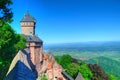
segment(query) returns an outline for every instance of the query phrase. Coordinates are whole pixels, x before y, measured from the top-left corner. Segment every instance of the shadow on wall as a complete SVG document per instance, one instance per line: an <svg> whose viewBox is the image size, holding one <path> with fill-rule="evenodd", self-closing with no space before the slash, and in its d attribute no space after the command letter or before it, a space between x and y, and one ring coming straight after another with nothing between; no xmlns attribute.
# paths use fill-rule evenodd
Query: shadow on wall
<svg viewBox="0 0 120 80"><path fill-rule="evenodd" d="M37 76L38 75L34 65L32 63L30 59L30 54L26 52L28 51L25 50L20 51L23 53L21 54L25 54L27 57L27 59L26 59L28 63L31 68L31 69L27 67L25 63L20 60L18 60L15 66L9 73L6 77L5 80L36 80Z"/></svg>

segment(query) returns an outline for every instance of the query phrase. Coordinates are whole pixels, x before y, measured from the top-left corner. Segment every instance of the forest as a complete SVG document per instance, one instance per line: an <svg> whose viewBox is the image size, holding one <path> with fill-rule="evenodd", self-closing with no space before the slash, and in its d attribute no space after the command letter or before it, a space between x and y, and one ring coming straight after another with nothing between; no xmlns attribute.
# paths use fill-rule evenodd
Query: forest
<svg viewBox="0 0 120 80"><path fill-rule="evenodd" d="M26 39L25 41L25 38L21 35L16 33L11 26L10 23L12 23L13 19L12 20L13 15L13 11L12 13L10 6L12 3L12 1L10 0L0 0L0 80L3 80L5 77L11 62L15 55L17 51L25 48Z"/></svg>

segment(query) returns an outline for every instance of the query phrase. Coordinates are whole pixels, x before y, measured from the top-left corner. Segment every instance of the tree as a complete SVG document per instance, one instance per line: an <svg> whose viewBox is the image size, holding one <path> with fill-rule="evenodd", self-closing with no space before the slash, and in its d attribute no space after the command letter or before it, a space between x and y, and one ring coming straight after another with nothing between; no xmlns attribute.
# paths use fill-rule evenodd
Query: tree
<svg viewBox="0 0 120 80"><path fill-rule="evenodd" d="M4 79L8 69L12 60L15 55L15 54L18 50L23 49L25 48L25 44L26 42L24 37L19 35L20 34L16 34L14 30L12 28L9 23L13 20L12 19L13 14L11 10L10 6L12 3L12 1L10 0L0 0L0 80L3 80Z"/></svg>
<svg viewBox="0 0 120 80"><path fill-rule="evenodd" d="M68 74L74 78L76 78L77 75L79 71L80 66L79 65L75 63L72 63L68 65L66 71Z"/></svg>
<svg viewBox="0 0 120 80"><path fill-rule="evenodd" d="M14 31L9 24L8 25L7 23L3 25L0 29L0 48L1 54L0 52L1 57L0 55L1 58L5 60L7 58L4 59L4 57L5 57L11 58L9 57L13 54L11 53L14 53L14 45L17 41L15 39L15 32ZM7 55L6 57L6 52L7 53L10 53L8 54Z"/></svg>
<svg viewBox="0 0 120 80"><path fill-rule="evenodd" d="M100 66L96 64L89 64L88 66L92 72L93 74L92 80L109 80L108 74L106 74Z"/></svg>
<svg viewBox="0 0 120 80"><path fill-rule="evenodd" d="M12 3L12 1L10 0L0 0L0 16L1 14L0 18L0 22L2 22L0 25L1 27L4 23L8 22L11 22L12 20L13 14L11 10L10 6Z"/></svg>
<svg viewBox="0 0 120 80"><path fill-rule="evenodd" d="M15 52L14 48L15 40L15 33L12 28L11 28L9 24L6 23L5 25L4 23L2 27L0 27L0 63L1 61L0 72L1 72L0 75L0 79L4 78L2 77L5 76L6 73L9 67L10 63L10 60L11 62L13 55L14 57L13 53Z"/></svg>
<svg viewBox="0 0 120 80"><path fill-rule="evenodd" d="M5 22L1 28L0 26L0 73L1 71L0 76L0 80L4 80L2 79L4 78L9 67L12 60L15 55L15 54L18 50L23 49L25 48L25 44L26 42L24 37L20 35L15 33L15 32L7 22L5 25Z"/></svg>
<svg viewBox="0 0 120 80"><path fill-rule="evenodd" d="M56 61L57 61L58 64L61 64L61 56L54 56Z"/></svg>
<svg viewBox="0 0 120 80"><path fill-rule="evenodd" d="M92 76L93 76L92 72L89 68L87 64L83 63L85 64L82 63L80 66L79 70L82 75L83 76L85 80L91 80Z"/></svg>
<svg viewBox="0 0 120 80"><path fill-rule="evenodd" d="M68 65L72 63L72 57L69 55L63 55L61 59L60 65L61 64L62 65L64 69L66 69Z"/></svg>
<svg viewBox="0 0 120 80"><path fill-rule="evenodd" d="M26 41L25 37L19 34L16 34L15 38L17 39L16 42L18 42L14 45L16 52L20 50L25 48L26 46Z"/></svg>

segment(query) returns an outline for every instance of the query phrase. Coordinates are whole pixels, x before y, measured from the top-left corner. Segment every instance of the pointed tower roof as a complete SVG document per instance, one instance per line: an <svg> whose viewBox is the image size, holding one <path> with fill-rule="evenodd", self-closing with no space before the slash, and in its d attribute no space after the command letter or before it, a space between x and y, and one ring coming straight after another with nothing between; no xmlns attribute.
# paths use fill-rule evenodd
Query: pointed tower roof
<svg viewBox="0 0 120 80"><path fill-rule="evenodd" d="M28 13L26 13L21 21L22 22L36 22L35 19L36 18L34 18Z"/></svg>

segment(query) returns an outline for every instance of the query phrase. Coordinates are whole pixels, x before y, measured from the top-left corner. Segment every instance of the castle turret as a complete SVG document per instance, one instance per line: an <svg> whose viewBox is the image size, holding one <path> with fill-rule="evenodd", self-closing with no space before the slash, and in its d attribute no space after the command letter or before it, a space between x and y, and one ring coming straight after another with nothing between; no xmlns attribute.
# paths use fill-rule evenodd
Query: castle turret
<svg viewBox="0 0 120 80"><path fill-rule="evenodd" d="M40 64L41 60L42 62L42 48L43 42L39 37L35 35L35 26L36 22L34 18L32 16L31 17L29 13L25 14L25 15L21 21L20 21L22 29L22 33L25 37L27 41L27 47L29 47L30 51L30 55L32 63L36 66L36 67L39 72Z"/></svg>
<svg viewBox="0 0 120 80"><path fill-rule="evenodd" d="M22 34L29 35L35 35L35 26L36 22L34 18L32 16L31 17L29 13L25 14L25 15L21 21L20 22L22 29Z"/></svg>

